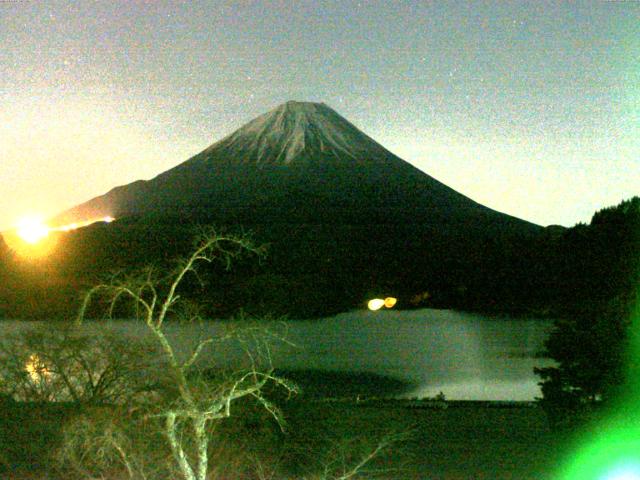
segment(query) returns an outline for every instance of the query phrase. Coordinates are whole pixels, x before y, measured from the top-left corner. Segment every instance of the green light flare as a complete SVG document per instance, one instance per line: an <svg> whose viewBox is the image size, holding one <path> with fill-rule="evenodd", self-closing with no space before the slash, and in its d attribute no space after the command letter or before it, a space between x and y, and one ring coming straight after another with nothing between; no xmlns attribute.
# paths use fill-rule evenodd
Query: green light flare
<svg viewBox="0 0 640 480"><path fill-rule="evenodd" d="M590 429L578 437L573 449L573 454L557 476L558 480L640 480L640 311L640 301L636 301L631 320L629 350L627 354L627 380L623 395L612 406L602 420L593 424ZM636 295L636 300L640 300L640 285Z"/></svg>
<svg viewBox="0 0 640 480"><path fill-rule="evenodd" d="M559 476L560 480L640 480L640 415L633 419L619 419L615 421L603 422L589 434L584 436L585 440L583 446L578 446L577 451L562 470Z"/></svg>
<svg viewBox="0 0 640 480"><path fill-rule="evenodd" d="M619 467L609 472L602 480L640 480L640 467L636 462L629 464L623 464Z"/></svg>

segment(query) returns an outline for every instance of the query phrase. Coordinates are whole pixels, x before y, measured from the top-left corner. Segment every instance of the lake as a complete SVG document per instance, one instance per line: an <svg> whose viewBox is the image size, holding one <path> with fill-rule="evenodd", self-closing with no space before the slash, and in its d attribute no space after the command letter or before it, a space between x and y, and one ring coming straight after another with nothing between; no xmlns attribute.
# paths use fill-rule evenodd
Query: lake
<svg viewBox="0 0 640 480"><path fill-rule="evenodd" d="M433 396L442 391L449 400L531 400L541 395L533 367L551 365L553 361L538 357L552 325L551 320L498 318L447 310L422 309L410 311L389 310L373 312L355 311L320 320L285 322L278 330L286 329L286 339L294 345L274 342L269 353L274 367L287 370L312 369L346 372L367 372L401 379L413 385L404 396L409 397ZM202 325L168 325L170 337L184 355L201 337L219 334L222 328L216 321ZM218 348L205 351L202 359L205 364L212 362L234 365L240 363L245 356L239 348ZM110 322L108 327L133 336L143 335L143 326L131 321ZM15 321L0 322L0 334L4 334L33 324ZM90 328L96 328L97 323L92 323Z"/></svg>
<svg viewBox="0 0 640 480"><path fill-rule="evenodd" d="M548 320L493 318L447 310L424 309L411 311L364 311L347 313L323 320L289 323L288 337L297 345L297 349L290 348L274 357L276 366L290 368L306 368L369 372L404 379L416 385L406 396L433 396L442 391L448 399L471 400L531 400L541 395L533 367L552 365L550 359L538 358L553 322Z"/></svg>

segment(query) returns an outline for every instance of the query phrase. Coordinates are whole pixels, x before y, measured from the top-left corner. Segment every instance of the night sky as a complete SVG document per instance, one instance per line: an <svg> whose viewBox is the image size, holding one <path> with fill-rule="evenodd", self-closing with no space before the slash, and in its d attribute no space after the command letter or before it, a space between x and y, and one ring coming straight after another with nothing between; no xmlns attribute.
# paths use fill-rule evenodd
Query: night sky
<svg viewBox="0 0 640 480"><path fill-rule="evenodd" d="M487 206L543 225L587 222L594 211L640 193L640 1L558 3L534 2L316 2L132 2L0 1L0 229L10 227L25 214L49 216L124 183L153 176L181 162L249 120L287 100L323 101L393 152L453 188Z"/></svg>

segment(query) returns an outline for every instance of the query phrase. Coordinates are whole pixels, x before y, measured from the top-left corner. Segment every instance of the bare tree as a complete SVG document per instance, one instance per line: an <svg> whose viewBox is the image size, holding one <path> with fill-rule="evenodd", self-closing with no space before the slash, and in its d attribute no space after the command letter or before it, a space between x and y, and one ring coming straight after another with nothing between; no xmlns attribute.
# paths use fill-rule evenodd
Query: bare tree
<svg viewBox="0 0 640 480"><path fill-rule="evenodd" d="M166 332L165 326L168 319L201 320L200 314L181 298L179 288L187 275L197 275L196 267L200 264L221 260L228 268L233 259L244 253L262 254L262 250L245 238L209 232L200 236L192 253L178 263L174 271L166 277L160 277L157 270L149 268L136 275L114 278L111 282L95 286L86 294L77 321L78 325L83 322L88 308L96 295L106 299L110 316L120 301L128 301L134 308L137 320L143 322L164 358L175 394L169 401L157 406L150 415L161 420L163 425L163 433L168 443L176 469L185 480L206 480L209 465L210 423L231 416L233 402L243 397L252 397L262 404L277 420L282 421L279 411L263 394L263 388L269 381L291 390L290 384L274 375L271 367L265 368L253 356L247 369L227 377L213 388L202 376L193 372L204 349L214 344L216 338L204 338L185 356L179 355ZM132 464L122 460L129 471Z"/></svg>

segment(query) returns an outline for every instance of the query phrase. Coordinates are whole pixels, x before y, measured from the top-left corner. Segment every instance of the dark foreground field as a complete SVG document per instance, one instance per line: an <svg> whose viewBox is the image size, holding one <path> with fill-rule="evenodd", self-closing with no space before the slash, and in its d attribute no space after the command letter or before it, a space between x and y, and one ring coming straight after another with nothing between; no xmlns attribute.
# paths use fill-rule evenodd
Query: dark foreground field
<svg viewBox="0 0 640 480"><path fill-rule="evenodd" d="M287 453L280 455L270 439L268 461L287 463L286 473L276 473L265 463L259 467L270 471L273 479L309 477L309 470L320 471L327 466L335 472L354 464L390 433L397 434L397 441L372 461L358 478L454 480L458 479L489 480L511 479L516 480L551 480L561 453L560 443L550 431L543 411L536 406L489 406L485 404L454 404L446 408L410 408L407 403L393 402L371 404L299 400L286 403L288 433L279 437L279 447ZM0 478L14 479L49 478L71 478L52 474L45 458L55 444L61 427L74 413L68 409L55 407L44 408L31 405L7 404L0 413ZM234 457L236 462L239 455L253 455L256 451L250 444L264 444L265 430L248 426L248 437ZM229 472L214 474L226 470L213 468L213 478L261 478L247 475L229 476Z"/></svg>
<svg viewBox="0 0 640 480"><path fill-rule="evenodd" d="M381 456L374 466L390 471L382 478L446 480L462 479L491 480L507 479L522 480L533 479L540 480L553 478L552 473L560 455L560 443L549 430L544 412L539 407L493 407L468 405L464 406L453 406L446 409L430 408L406 408L398 404L378 405L370 407L347 404L336 405L297 411L292 417L299 419L303 431L295 434L312 439L319 433L312 430L323 421L334 430L344 432L344 436L364 435L369 438L380 437L386 429L411 432L406 440L392 447L389 457Z"/></svg>

